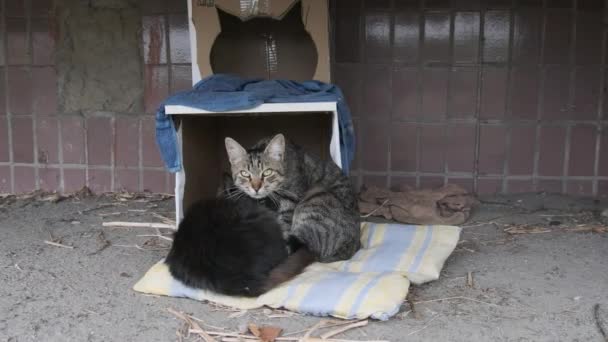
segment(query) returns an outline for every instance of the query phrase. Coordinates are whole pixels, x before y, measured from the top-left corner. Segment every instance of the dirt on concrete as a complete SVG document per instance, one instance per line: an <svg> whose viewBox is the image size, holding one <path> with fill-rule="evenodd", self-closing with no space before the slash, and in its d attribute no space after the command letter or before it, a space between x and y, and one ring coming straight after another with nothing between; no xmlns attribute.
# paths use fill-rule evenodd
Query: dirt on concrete
<svg viewBox="0 0 608 342"><path fill-rule="evenodd" d="M398 316L386 322L371 322L368 326L352 330L335 337L340 339L406 341L603 341L596 321L608 328L608 232L601 230L608 222L601 214L607 203L541 194L487 198L465 225L459 245L448 261L439 280L411 288L411 295ZM156 234L153 228L102 228L103 221L161 222L157 215L172 217L173 200L151 195L138 197L108 195L99 197L69 198L56 203L47 199L0 199L0 341L175 341L182 322L169 312L168 308L189 313L216 327L238 332L247 323L280 326L287 333L309 328L320 320L316 317L273 315L262 309L235 315L232 311L187 299L145 296L130 289L149 267L165 255L168 241L144 235ZM594 317L593 306L600 303L598 319ZM74 248L47 244L45 240Z"/></svg>

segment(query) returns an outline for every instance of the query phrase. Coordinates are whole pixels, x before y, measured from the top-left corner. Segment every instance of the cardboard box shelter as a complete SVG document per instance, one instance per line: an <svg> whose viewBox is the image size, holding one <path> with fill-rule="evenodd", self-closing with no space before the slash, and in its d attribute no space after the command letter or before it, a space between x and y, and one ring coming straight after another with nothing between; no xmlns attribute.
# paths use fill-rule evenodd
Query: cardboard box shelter
<svg viewBox="0 0 608 342"><path fill-rule="evenodd" d="M314 79L326 82L330 81L328 0L188 0L189 24L192 60L193 84L214 73L213 67L220 68L222 73L234 73L246 77L257 77L269 79ZM165 106L166 113L179 118L178 136L184 168L176 174L175 198L176 202L176 223L180 222L186 209L197 199L216 196L222 173L229 169L224 143L225 137L230 136L246 147L266 136L282 133L289 139L325 159L330 158L341 168L341 154L339 140L339 120L336 102L318 102L314 103L273 103L263 104L253 109L223 112L210 112L195 108L177 105ZM221 19L239 27L239 21L261 27L247 27L247 31L257 33L243 38L236 34L240 31L233 28L230 35L221 36L220 14L225 16ZM304 36L300 27L293 29L282 26L277 30L287 32L293 31L297 39L288 39L283 35L273 36L277 31L274 21L288 18L294 26L303 25L310 38ZM310 50L310 41L314 42L314 53L305 53L306 58L285 52L294 49L298 51ZM253 59L246 51L259 52L255 60L264 59L265 63L249 63ZM219 36L223 41L220 48L215 47ZM302 17L301 23L294 17L294 12ZM234 51L227 49L226 45L235 46ZM301 70L308 70L309 76L303 75ZM226 63L216 63L224 57ZM249 47L236 47L239 43ZM267 28L272 34L264 33ZM298 43L307 47L297 47Z"/></svg>

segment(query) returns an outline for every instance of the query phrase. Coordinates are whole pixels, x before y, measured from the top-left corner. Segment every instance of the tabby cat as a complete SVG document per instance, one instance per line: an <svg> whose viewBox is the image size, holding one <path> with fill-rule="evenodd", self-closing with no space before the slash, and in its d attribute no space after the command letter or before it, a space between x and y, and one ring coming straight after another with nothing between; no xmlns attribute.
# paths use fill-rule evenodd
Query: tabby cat
<svg viewBox="0 0 608 342"><path fill-rule="evenodd" d="M290 249L296 251L288 256L287 242L283 237L281 228L276 218L276 213L262 206L255 200L244 197L238 199L221 196L224 198L202 200L196 203L187 211L174 236L174 240L169 253L165 260L173 277L190 287L209 290L226 295L254 297L262 294L297 275L308 265L315 260L307 248L294 238L289 241Z"/></svg>
<svg viewBox="0 0 608 342"><path fill-rule="evenodd" d="M285 239L292 237L306 246L319 262L330 262L349 259L360 247L360 219L357 200L348 178L332 161L323 161L306 152L300 147L286 140L282 133L270 138L263 139L248 150L231 138L225 138L225 144L229 159L234 186L241 193L256 200L270 200L274 205Z"/></svg>

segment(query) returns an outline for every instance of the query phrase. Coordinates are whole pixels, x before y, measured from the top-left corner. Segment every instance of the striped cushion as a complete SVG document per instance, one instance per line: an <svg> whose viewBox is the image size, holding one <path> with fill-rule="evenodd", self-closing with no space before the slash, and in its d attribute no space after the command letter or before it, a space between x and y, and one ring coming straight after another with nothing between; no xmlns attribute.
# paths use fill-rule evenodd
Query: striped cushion
<svg viewBox="0 0 608 342"><path fill-rule="evenodd" d="M385 320L396 313L407 294L410 282L418 284L437 279L445 261L455 247L458 241L461 229L453 226L416 226L397 224L380 224L367 222L362 224L362 248L351 260L326 264L317 263L308 267L305 272L294 279L257 298L228 297L207 291L189 288L172 278L163 259L154 265L134 287L135 291L152 294L206 300L241 309L249 309L265 306L290 310L320 316L332 316L345 319L370 317Z"/></svg>

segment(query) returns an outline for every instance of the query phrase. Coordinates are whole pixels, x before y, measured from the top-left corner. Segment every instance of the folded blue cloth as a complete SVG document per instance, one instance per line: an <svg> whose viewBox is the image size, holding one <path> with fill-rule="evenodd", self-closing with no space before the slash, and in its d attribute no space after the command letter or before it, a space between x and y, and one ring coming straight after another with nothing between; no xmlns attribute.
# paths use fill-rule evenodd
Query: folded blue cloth
<svg viewBox="0 0 608 342"><path fill-rule="evenodd" d="M156 114L156 139L163 161L170 172L174 173L180 171L182 167L182 162L178 147L176 131L172 120L165 112L165 105L182 105L216 112L247 109L253 108L263 103L327 102L337 102L339 121L340 141L342 170L348 175L351 163L354 158L355 146L354 130L350 112L340 88L334 85L316 81L299 82L286 80L273 80L245 79L232 75L217 74L208 77L200 81L190 90L177 93L165 100L160 106Z"/></svg>

